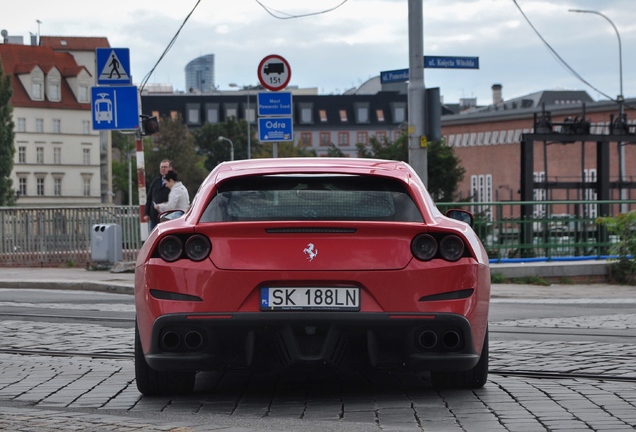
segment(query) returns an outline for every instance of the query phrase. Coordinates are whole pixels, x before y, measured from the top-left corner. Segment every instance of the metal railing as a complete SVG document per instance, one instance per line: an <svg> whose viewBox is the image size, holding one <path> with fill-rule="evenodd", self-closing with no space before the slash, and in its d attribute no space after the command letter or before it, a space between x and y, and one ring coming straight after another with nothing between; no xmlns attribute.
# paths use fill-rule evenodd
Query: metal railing
<svg viewBox="0 0 636 432"><path fill-rule="evenodd" d="M542 260L573 260L587 258L605 258L612 254L612 245L619 241L618 237L607 232L606 228L596 223L601 205L609 209L609 213L602 216L611 216L619 214L623 205L629 211L636 209L636 200L597 201L570 201L484 202L472 202L438 203L438 208L443 212L451 208L459 208L473 212L475 218L474 229L484 244L491 262ZM521 216L521 206L530 206L533 211L531 216Z"/></svg>
<svg viewBox="0 0 636 432"><path fill-rule="evenodd" d="M474 228L485 246L491 262L501 262L519 260L553 260L595 258L602 258L611 254L611 246L618 241L617 237L609 234L604 227L595 223L601 203L609 210L609 216L618 215L623 207L628 211L636 209L636 200L622 201L544 201L520 202L472 202L438 203L439 209L443 212L450 208L461 208L472 212L475 216ZM91 207L64 207L42 208L0 207L0 267L17 266L25 267L86 266L91 265L91 228L97 224L118 224L122 229L122 261L135 261L138 251L141 247L139 206L95 206ZM533 216L521 217L521 209L523 205L533 208Z"/></svg>
<svg viewBox="0 0 636 432"><path fill-rule="evenodd" d="M141 248L139 206L95 206L93 207L53 207L49 208L39 207L0 207L0 266L37 267L68 266L88 266L91 262L91 229L96 224L118 224L122 230L122 260L127 261L135 261L138 250Z"/></svg>

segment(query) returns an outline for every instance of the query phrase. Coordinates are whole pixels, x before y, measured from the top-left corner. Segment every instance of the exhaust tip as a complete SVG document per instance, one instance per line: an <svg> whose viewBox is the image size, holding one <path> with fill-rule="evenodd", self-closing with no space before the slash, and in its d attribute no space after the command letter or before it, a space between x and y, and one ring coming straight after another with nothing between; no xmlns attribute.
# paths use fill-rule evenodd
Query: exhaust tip
<svg viewBox="0 0 636 432"><path fill-rule="evenodd" d="M455 350L460 347L461 343L461 338L459 334L455 331L446 331L442 336L442 344L446 349L451 350Z"/></svg>
<svg viewBox="0 0 636 432"><path fill-rule="evenodd" d="M203 344L203 337L201 333L197 331L189 331L185 336L184 342L187 348L192 349L196 349L200 348Z"/></svg>
<svg viewBox="0 0 636 432"><path fill-rule="evenodd" d="M179 334L173 331L169 331L164 334L162 338L162 342L165 348L171 350L176 349L179 345L181 341Z"/></svg>
<svg viewBox="0 0 636 432"><path fill-rule="evenodd" d="M426 349L430 349L436 346L438 342L438 338L436 333L429 330L427 330L420 333L418 337L418 342L421 347Z"/></svg>

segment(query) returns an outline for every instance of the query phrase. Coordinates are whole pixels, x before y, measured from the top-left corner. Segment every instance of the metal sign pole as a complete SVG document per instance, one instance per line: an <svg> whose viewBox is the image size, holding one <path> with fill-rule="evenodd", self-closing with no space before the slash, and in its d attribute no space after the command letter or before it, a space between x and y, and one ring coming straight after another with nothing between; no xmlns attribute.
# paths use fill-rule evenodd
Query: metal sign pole
<svg viewBox="0 0 636 432"><path fill-rule="evenodd" d="M144 220L145 212L146 183L145 176L145 169L142 133L139 128L136 132L136 147L137 169L138 193L140 209L140 237L143 242L148 238L148 223Z"/></svg>

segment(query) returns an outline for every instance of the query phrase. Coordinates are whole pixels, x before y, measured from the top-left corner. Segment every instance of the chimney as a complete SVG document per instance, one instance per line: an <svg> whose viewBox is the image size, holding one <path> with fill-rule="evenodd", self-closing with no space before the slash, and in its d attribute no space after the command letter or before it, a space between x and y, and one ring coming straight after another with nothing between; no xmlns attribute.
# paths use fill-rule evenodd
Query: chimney
<svg viewBox="0 0 636 432"><path fill-rule="evenodd" d="M493 105L495 105L499 104L503 102L502 93L502 85L500 84L494 84L492 85Z"/></svg>

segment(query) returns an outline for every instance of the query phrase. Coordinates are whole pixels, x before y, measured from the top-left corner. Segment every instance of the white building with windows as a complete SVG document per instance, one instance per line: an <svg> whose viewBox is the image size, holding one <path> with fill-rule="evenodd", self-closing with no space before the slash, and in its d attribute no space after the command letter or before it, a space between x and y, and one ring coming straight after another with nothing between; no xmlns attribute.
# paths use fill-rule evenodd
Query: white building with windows
<svg viewBox="0 0 636 432"><path fill-rule="evenodd" d="M13 43L0 44L0 59L5 74L11 77L13 88L12 104L15 129L15 145L14 168L11 176L18 206L78 205L89 205L111 202L111 161L110 134L92 130L91 120L90 90L95 84L94 72L95 48L109 46L106 38L80 38L42 37L40 46L25 45Z"/></svg>

